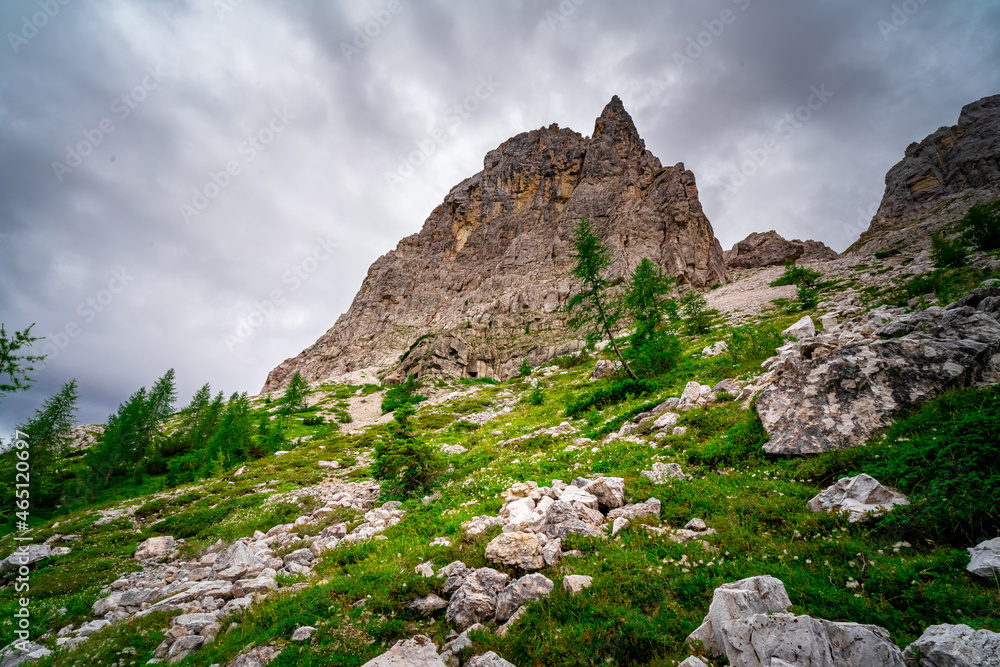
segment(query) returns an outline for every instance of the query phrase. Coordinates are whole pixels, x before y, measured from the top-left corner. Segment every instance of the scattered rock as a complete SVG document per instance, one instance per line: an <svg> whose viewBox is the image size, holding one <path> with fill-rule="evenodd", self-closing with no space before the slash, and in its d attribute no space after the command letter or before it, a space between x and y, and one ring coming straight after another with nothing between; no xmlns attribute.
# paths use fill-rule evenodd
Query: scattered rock
<svg viewBox="0 0 1000 667"><path fill-rule="evenodd" d="M568 575L563 579L562 588L571 595L576 595L592 585L593 578L591 576L583 575Z"/></svg>
<svg viewBox="0 0 1000 667"><path fill-rule="evenodd" d="M810 338L816 335L816 329L811 317L807 315L802 318L781 332L784 335L799 340Z"/></svg>
<svg viewBox="0 0 1000 667"><path fill-rule="evenodd" d="M724 341L719 341L711 345L705 347L701 352L702 356L709 357L717 356L728 351L728 344Z"/></svg>
<svg viewBox="0 0 1000 667"><path fill-rule="evenodd" d="M496 611L497 597L506 586L509 579L508 575L496 571L491 568L481 568L464 575L456 574L447 580L443 589L446 594L453 590L446 613L446 623L462 630L478 622L487 622L493 618ZM452 588L452 578L457 579L457 589Z"/></svg>
<svg viewBox="0 0 1000 667"><path fill-rule="evenodd" d="M495 617L496 623L503 623L510 619L518 609L528 602L535 601L547 596L554 588L553 582L541 574L530 574L522 577L504 588L498 596Z"/></svg>
<svg viewBox="0 0 1000 667"><path fill-rule="evenodd" d="M465 667L515 667L513 664L505 660L495 653L491 651L479 656L475 656L471 658L465 663Z"/></svg>
<svg viewBox="0 0 1000 667"><path fill-rule="evenodd" d="M16 642L0 650L0 666L5 667L15 667L23 663L32 662L47 656L51 655L52 651L39 644L31 642L25 642L19 649Z"/></svg>
<svg viewBox="0 0 1000 667"><path fill-rule="evenodd" d="M408 608L412 609L422 616L427 616L448 606L448 602L437 595L432 594L425 597L415 600L408 605Z"/></svg>
<svg viewBox="0 0 1000 667"><path fill-rule="evenodd" d="M339 469L341 466L339 462L335 461L319 461L318 464L319 467L327 469Z"/></svg>
<svg viewBox="0 0 1000 667"><path fill-rule="evenodd" d="M652 465L652 470L648 471L642 471L641 475L648 478L655 484L663 484L672 479L683 481L687 479L687 477L678 463L672 463L666 464L657 462Z"/></svg>
<svg viewBox="0 0 1000 667"><path fill-rule="evenodd" d="M620 361L616 361L600 359L596 361L594 369L591 375L591 380L597 380L609 377L622 370L622 365Z"/></svg>
<svg viewBox="0 0 1000 667"><path fill-rule="evenodd" d="M770 439L764 446L765 453L803 455L858 446L889 425L896 416L948 390L971 386L987 374L997 374L995 356L1000 349L1000 288L978 289L946 308L934 307L915 313L902 313L901 309L877 308L839 326L837 331L780 347L778 356L764 362L770 372L755 405Z"/></svg>
<svg viewBox="0 0 1000 667"><path fill-rule="evenodd" d="M294 632L291 637L291 641L300 642L309 640L316 631L316 628L311 626L299 626Z"/></svg>
<svg viewBox="0 0 1000 667"><path fill-rule="evenodd" d="M968 549L971 560L966 569L972 574L989 579L1000 579L1000 537L984 541Z"/></svg>
<svg viewBox="0 0 1000 667"><path fill-rule="evenodd" d="M430 578L434 576L434 571L432 563L429 561L427 561L418 565L414 568L415 573L419 574L426 578Z"/></svg>
<svg viewBox="0 0 1000 667"><path fill-rule="evenodd" d="M21 566L29 566L51 557L52 547L45 544L40 545L34 544L18 546L14 552L1 562L0 560L0 572L12 569L16 569Z"/></svg>
<svg viewBox="0 0 1000 667"><path fill-rule="evenodd" d="M501 533L487 545L485 555L488 560L511 567L517 567L523 570L530 571L541 569L545 564L540 543L534 533Z"/></svg>
<svg viewBox="0 0 1000 667"><path fill-rule="evenodd" d="M362 667L447 667L438 655L435 644L427 636L417 635L410 639L396 643L389 651L364 664Z"/></svg>
<svg viewBox="0 0 1000 667"><path fill-rule="evenodd" d="M953 625L943 624L928 627L918 639L907 647L903 653L904 660L913 667L995 667L1000 665L1000 634L986 630L975 631L965 624Z"/></svg>
<svg viewBox="0 0 1000 667"><path fill-rule="evenodd" d="M441 448L444 453L452 455L457 455L466 453L469 450L463 446L459 445L446 445Z"/></svg>
<svg viewBox="0 0 1000 667"><path fill-rule="evenodd" d="M810 500L807 506L812 512L835 511L845 511L849 513L849 521L854 522L864 519L870 513L876 516L886 513L895 505L908 505L909 502L904 495L886 487L870 476L863 473L853 477L842 478Z"/></svg>

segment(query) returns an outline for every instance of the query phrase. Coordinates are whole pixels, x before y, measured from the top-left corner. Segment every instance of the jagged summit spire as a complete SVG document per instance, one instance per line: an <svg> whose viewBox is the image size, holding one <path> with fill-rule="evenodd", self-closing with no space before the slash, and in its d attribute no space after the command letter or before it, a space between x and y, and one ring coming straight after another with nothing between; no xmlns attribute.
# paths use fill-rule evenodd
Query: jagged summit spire
<svg viewBox="0 0 1000 667"><path fill-rule="evenodd" d="M620 98L615 94L596 121L593 136L594 140L606 136L614 143L625 143L639 146L644 151L644 143L639 134L630 115L625 108Z"/></svg>

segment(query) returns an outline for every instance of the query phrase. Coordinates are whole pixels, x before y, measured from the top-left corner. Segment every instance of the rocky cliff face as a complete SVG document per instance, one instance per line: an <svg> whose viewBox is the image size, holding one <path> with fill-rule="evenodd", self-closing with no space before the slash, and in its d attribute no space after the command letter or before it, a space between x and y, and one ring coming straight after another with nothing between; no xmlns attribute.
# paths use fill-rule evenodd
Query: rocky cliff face
<svg viewBox="0 0 1000 667"><path fill-rule="evenodd" d="M390 379L411 372L424 377L511 377L525 355L534 364L577 349L580 344L566 327L563 310L574 286L570 276L572 231L582 216L588 216L614 255L613 273L624 276L647 256L684 284L702 287L728 280L722 251L699 201L694 175L681 164L665 168L646 148L622 102L615 96L597 120L592 138L555 125L515 136L487 154L482 171L454 187L416 234L406 238L372 265L349 310L314 345L272 370L262 391L280 390L297 369L309 382L372 367L391 370Z"/></svg>
<svg viewBox="0 0 1000 667"><path fill-rule="evenodd" d="M724 259L728 268L756 268L782 264L788 260L805 261L827 260L836 259L838 254L822 242L814 241L787 240L772 230L764 233L753 232L743 240L734 245L732 249L724 252Z"/></svg>
<svg viewBox="0 0 1000 667"><path fill-rule="evenodd" d="M905 157L887 173L885 194L869 228L847 252L860 252L866 254L885 249L898 242L908 243L914 239L928 240L931 232L961 217L967 209L981 198L994 199L1000 190L1000 94L981 99L964 107L955 126L941 128L918 143L911 144L906 150Z"/></svg>

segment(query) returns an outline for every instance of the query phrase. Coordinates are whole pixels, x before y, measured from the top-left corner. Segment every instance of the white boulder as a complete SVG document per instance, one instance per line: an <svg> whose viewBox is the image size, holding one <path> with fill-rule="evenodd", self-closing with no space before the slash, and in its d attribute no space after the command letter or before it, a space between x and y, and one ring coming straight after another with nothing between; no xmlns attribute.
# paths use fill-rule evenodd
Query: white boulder
<svg viewBox="0 0 1000 667"><path fill-rule="evenodd" d="M972 574L989 579L1000 579L1000 537L980 543L968 549L971 559L966 569Z"/></svg>
<svg viewBox="0 0 1000 667"><path fill-rule="evenodd" d="M876 516L889 512L894 505L908 505L909 501L904 495L883 485L869 475L863 473L854 477L842 478L810 500L807 506L812 512L835 511L848 511L849 521L854 522L864 519L870 513Z"/></svg>

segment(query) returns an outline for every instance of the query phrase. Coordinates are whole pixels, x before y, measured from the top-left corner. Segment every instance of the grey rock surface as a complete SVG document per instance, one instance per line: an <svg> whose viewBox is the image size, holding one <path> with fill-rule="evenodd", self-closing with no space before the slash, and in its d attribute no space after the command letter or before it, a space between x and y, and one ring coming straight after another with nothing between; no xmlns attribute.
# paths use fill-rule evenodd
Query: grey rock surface
<svg viewBox="0 0 1000 667"><path fill-rule="evenodd" d="M970 557L970 562L966 570L978 576L990 579L1000 579L1000 537L984 541L968 549Z"/></svg>
<svg viewBox="0 0 1000 667"><path fill-rule="evenodd" d="M810 454L859 446L890 424L897 415L947 391L972 385L987 373L995 374L996 356L1000 349L1000 288L983 288L943 309L935 306L924 311L906 314L888 309L876 309L838 327L835 333L823 334L779 348L779 356L765 362L772 375L771 382L761 393L755 405L770 439L763 448L769 454Z"/></svg>
<svg viewBox="0 0 1000 667"><path fill-rule="evenodd" d="M902 494L885 486L867 474L862 473L854 477L844 477L812 498L807 505L812 512L832 511L836 512L845 511L849 513L849 521L854 522L864 519L870 514L877 516L891 510L892 506L909 504L907 498Z"/></svg>
<svg viewBox="0 0 1000 667"><path fill-rule="evenodd" d="M920 637L906 648L903 655L905 661L912 667L1000 667L1000 634L986 630L975 631L969 626L963 624L955 625L943 624L928 627Z"/></svg>
<svg viewBox="0 0 1000 667"><path fill-rule="evenodd" d="M836 259L839 254L821 242L813 241L785 240L777 231L772 230L763 233L755 232L736 244L729 250L724 252L724 259L728 268L756 268L782 264L788 260L799 261Z"/></svg>

